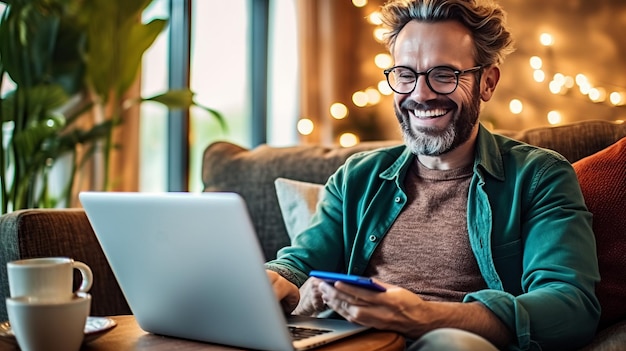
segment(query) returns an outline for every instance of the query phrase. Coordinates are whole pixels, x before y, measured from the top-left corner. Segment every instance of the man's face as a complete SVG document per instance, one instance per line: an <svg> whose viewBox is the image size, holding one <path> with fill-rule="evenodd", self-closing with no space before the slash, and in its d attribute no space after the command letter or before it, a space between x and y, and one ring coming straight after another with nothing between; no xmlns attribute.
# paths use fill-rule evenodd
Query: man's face
<svg viewBox="0 0 626 351"><path fill-rule="evenodd" d="M419 75L414 92L407 94L394 94L394 109L402 130L405 143L416 154L437 156L452 150L469 139L473 129L477 122L481 103L479 73L468 73L459 76L459 84L455 91L447 95L438 94L431 90L426 83L426 75ZM402 30L397 37L392 54L396 65L409 67L418 72L423 72L435 66L448 66L458 70L462 70L474 67L473 40L470 32L458 22L452 21L429 23L411 21Z"/></svg>

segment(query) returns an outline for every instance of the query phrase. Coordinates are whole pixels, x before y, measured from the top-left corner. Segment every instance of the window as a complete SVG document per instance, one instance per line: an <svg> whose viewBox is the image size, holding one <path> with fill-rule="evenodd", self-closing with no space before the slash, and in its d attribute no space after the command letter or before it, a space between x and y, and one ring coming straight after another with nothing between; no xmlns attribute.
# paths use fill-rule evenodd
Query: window
<svg viewBox="0 0 626 351"><path fill-rule="evenodd" d="M251 148L250 98L249 79L250 75L249 54L249 0L192 0L190 86L196 94L196 102L219 111L224 115L228 129L225 133L211 114L199 108L191 108L190 113L190 170L189 191L202 191L201 176L202 152L214 140L226 140ZM270 26L268 77L268 143L275 145L288 145L298 142L295 130L298 101L297 77L296 14L294 1L290 0L271 1L269 20ZM167 111L163 107L152 104L143 104L141 111L141 157L140 191L167 191L167 148L166 141ZM142 83L142 95L149 96L167 90L167 67L168 33L163 33L157 41L144 56ZM144 18L158 17L168 18L168 0L155 0L145 13Z"/></svg>

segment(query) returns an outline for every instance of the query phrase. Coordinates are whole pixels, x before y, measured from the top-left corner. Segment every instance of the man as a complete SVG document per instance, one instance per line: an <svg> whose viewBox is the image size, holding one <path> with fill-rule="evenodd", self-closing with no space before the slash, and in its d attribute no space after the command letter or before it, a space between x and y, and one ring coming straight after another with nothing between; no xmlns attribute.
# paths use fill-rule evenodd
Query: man
<svg viewBox="0 0 626 351"><path fill-rule="evenodd" d="M396 66L384 71L394 92L394 107L406 145L353 155L327 182L322 199L308 229L301 233L290 246L279 251L277 259L265 264L274 289L286 310L301 314L315 314L329 307L350 321L380 329L398 331L414 342L409 350L570 349L580 347L592 339L601 311L593 290L599 278L590 214L587 210L571 165L560 155L489 133L478 121L481 101L490 100L499 81L501 60L512 51L512 40L504 20L505 14L497 4L475 0L416 0L388 2L382 9L383 20L390 30L386 41ZM374 292L341 283L329 284L307 276L311 269L370 276L387 288L387 292Z"/></svg>

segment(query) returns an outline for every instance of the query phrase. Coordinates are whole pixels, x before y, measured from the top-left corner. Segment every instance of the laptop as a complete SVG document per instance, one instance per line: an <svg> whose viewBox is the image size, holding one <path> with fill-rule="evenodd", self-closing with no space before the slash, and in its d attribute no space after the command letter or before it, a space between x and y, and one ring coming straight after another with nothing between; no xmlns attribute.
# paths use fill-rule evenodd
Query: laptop
<svg viewBox="0 0 626 351"><path fill-rule="evenodd" d="M223 192L185 193L81 192L79 198L107 259L136 320L141 328L149 333L250 349L280 351L307 350L369 329L342 319L327 319L285 315L276 299L263 265L264 258L243 198L237 194ZM292 337L291 330L301 331L301 328L319 330L323 333L296 340Z"/></svg>

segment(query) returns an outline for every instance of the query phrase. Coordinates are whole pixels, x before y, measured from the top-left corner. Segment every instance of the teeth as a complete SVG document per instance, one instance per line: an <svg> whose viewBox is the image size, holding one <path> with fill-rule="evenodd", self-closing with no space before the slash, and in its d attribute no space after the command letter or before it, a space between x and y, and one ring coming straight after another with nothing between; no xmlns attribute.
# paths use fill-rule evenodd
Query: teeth
<svg viewBox="0 0 626 351"><path fill-rule="evenodd" d="M427 111L421 110L414 110L414 113L416 117L421 118L427 118L438 117L446 114L447 112L446 110L440 109L436 109L432 110L425 110Z"/></svg>

